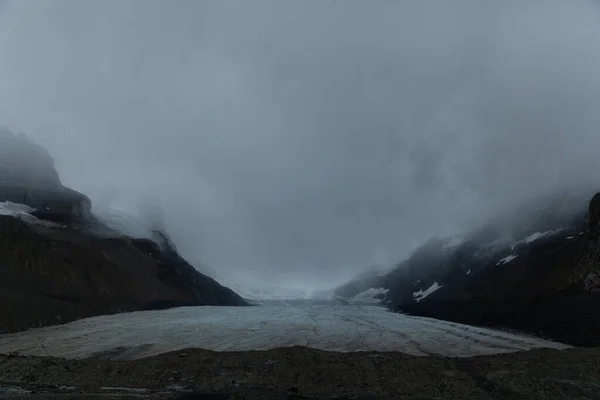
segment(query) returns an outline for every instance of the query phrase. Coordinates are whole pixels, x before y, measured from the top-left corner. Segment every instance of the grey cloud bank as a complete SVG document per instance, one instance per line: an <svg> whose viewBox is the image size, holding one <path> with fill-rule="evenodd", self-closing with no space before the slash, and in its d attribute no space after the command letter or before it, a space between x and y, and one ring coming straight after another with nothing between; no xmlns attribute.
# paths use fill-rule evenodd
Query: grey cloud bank
<svg viewBox="0 0 600 400"><path fill-rule="evenodd" d="M269 284L325 286L341 282L369 265L393 263L431 236L463 230L528 197L567 186L598 187L600 132L600 12L597 4L589 1L321 1L162 1L10 0L0 3L0 123L27 134L52 152L64 183L86 193L97 202L135 210L140 201L152 197L164 207L164 223L183 254L193 262L207 264L226 282L252 281Z"/></svg>

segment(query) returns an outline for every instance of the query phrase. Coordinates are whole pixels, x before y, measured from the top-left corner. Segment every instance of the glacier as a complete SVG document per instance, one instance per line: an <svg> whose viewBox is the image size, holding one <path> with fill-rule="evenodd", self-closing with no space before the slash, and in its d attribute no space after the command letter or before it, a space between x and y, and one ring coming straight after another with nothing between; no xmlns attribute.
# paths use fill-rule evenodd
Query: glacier
<svg viewBox="0 0 600 400"><path fill-rule="evenodd" d="M266 303L249 307L185 307L166 310L126 313L89 318L62 325L32 329L24 332L0 335L0 353L17 352L21 354L74 358L102 356L117 359L136 359L191 348L200 348L218 351L234 351L265 350L282 347L303 346L324 350L342 352L365 351L396 351L418 356L438 355L463 357L520 351L543 347L564 349L570 346L537 338L432 319L394 313L381 306L304 301Z"/></svg>

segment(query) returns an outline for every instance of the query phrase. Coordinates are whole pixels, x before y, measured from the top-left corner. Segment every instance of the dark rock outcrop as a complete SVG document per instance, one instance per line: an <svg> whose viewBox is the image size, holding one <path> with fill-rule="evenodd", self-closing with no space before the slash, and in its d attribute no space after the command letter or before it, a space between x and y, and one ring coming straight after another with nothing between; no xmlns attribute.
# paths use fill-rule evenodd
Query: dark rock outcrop
<svg viewBox="0 0 600 400"><path fill-rule="evenodd" d="M591 200L589 206L589 219L590 239L597 241L599 236L598 232L600 228L600 193L596 193Z"/></svg>
<svg viewBox="0 0 600 400"><path fill-rule="evenodd" d="M180 288L189 291L197 300L203 304L212 305L245 305L247 304L240 296L230 289L220 285L212 278L200 273L183 258L180 256L169 236L164 231L157 230L153 231L154 241L146 239L132 239L133 245L141 251L145 252L153 257L157 261L158 275L161 281L168 285ZM162 303L162 301L154 302L154 307Z"/></svg>
<svg viewBox="0 0 600 400"><path fill-rule="evenodd" d="M429 242L377 282L374 286L388 289L386 301L394 309L411 314L455 321L463 323L512 329L546 337L574 345L589 346L600 346L600 320L596 317L600 304L600 245L598 233L600 229L600 195L591 196L590 192L566 194L538 200L522 207L512 216L506 216L460 238L436 239Z"/></svg>
<svg viewBox="0 0 600 400"><path fill-rule="evenodd" d="M5 129L0 128L0 202L11 201L9 202L24 204L36 209L34 215L42 219L48 220L63 224L69 224L85 218L90 215L91 207L91 202L88 197L76 191L62 185L54 165L54 160L44 148L32 142L24 135L16 135Z"/></svg>
<svg viewBox="0 0 600 400"><path fill-rule="evenodd" d="M588 292L600 292L600 193L597 193L590 202L589 209L588 248L579 263L577 271L572 280L575 285L580 284L583 286L583 291Z"/></svg>
<svg viewBox="0 0 600 400"><path fill-rule="evenodd" d="M157 309L178 306L219 305L246 305L245 301L231 290L199 272L180 256L167 235L161 231L155 231L154 240L130 238L103 226L91 213L91 201L84 195L63 186L54 168L52 159L45 150L33 144L24 137L0 130L0 202L20 203L36 209L30 213L39 220L54 222L54 224L38 224L8 215L0 215L0 333L15 331L37 326L66 322L85 317L118 312Z"/></svg>

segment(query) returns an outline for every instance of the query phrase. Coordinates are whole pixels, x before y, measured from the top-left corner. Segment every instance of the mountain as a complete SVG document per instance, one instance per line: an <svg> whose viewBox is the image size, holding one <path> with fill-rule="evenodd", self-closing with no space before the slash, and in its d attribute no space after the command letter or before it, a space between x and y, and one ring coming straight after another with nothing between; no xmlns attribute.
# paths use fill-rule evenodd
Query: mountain
<svg viewBox="0 0 600 400"><path fill-rule="evenodd" d="M63 186L55 169L52 157L46 151L22 136L0 129L0 304L0 333L16 331L36 326L67 322L80 318L109 313L155 309L187 305L247 305L239 295L198 271L179 255L167 233L161 229L149 230L146 237L128 236L109 226L91 212L91 200L87 196Z"/></svg>
<svg viewBox="0 0 600 400"><path fill-rule="evenodd" d="M595 315L600 306L600 194L592 197L593 191L583 192L566 192L536 199L523 205L512 212L495 218L477 230L453 237L432 239L416 250L410 257L382 276L372 275L358 278L336 289L336 295L348 297L365 291L367 287L387 290L383 302L397 311L465 323L511 329L547 337L574 345L589 346L600 345L600 326Z"/></svg>
<svg viewBox="0 0 600 400"><path fill-rule="evenodd" d="M264 286L258 287L238 285L237 284L232 286L238 294L239 293L244 299L251 300L298 300L310 298L311 293L308 289L301 288L278 286Z"/></svg>

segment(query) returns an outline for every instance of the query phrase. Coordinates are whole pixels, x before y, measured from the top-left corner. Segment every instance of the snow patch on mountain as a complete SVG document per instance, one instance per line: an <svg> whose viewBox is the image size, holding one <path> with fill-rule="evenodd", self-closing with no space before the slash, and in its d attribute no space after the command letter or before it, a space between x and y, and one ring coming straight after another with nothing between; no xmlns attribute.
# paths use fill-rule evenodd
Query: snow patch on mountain
<svg viewBox="0 0 600 400"><path fill-rule="evenodd" d="M523 241L526 243L531 243L541 238L551 236L560 232L563 231L562 227L561 229L550 230L543 232L536 232L526 237Z"/></svg>
<svg viewBox="0 0 600 400"><path fill-rule="evenodd" d="M31 215L31 212L35 211L35 209L23 204L8 202L0 202L0 215L11 216L17 218L33 220L37 220L37 218Z"/></svg>
<svg viewBox="0 0 600 400"><path fill-rule="evenodd" d="M43 226L50 227L60 227L60 225L52 222L41 220L30 213L36 211L36 209L23 204L7 201L5 202L0 202L0 215L5 216L10 216L21 220L25 222L30 224Z"/></svg>
<svg viewBox="0 0 600 400"><path fill-rule="evenodd" d="M505 257L500 260L499 261L496 265L501 265L509 263L518 257L517 255L513 254L510 255Z"/></svg>
<svg viewBox="0 0 600 400"><path fill-rule="evenodd" d="M445 243L442 247L443 251L444 250L451 248L454 248L460 246L464 241L464 239L462 237L456 236L449 241Z"/></svg>
<svg viewBox="0 0 600 400"><path fill-rule="evenodd" d="M370 288L366 290L349 299L349 303L380 303L384 300L387 293L390 289L378 288Z"/></svg>
<svg viewBox="0 0 600 400"><path fill-rule="evenodd" d="M424 291L422 289L417 292L413 292L413 298L418 302L424 299L439 289L443 287L443 285L439 285L437 281L435 281L429 288Z"/></svg>
<svg viewBox="0 0 600 400"><path fill-rule="evenodd" d="M525 238L524 241L527 243L531 243L536 240L544 236L544 234L540 232L535 232L537 233L534 233Z"/></svg>

